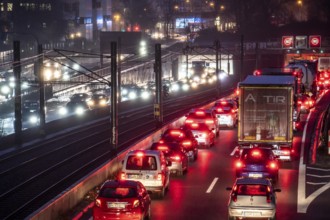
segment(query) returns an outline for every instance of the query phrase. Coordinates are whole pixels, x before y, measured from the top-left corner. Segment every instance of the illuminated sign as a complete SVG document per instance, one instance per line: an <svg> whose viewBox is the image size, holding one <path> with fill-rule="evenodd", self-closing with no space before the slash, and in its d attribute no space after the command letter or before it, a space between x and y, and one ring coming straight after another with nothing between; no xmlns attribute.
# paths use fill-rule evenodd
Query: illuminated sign
<svg viewBox="0 0 330 220"><path fill-rule="evenodd" d="M309 47L312 48L320 48L321 46L321 36L319 35L311 35L313 36L309 36Z"/></svg>
<svg viewBox="0 0 330 220"><path fill-rule="evenodd" d="M289 49L294 47L294 37L292 36L283 36L282 39L282 48L284 48Z"/></svg>
<svg viewBox="0 0 330 220"><path fill-rule="evenodd" d="M295 48L300 49L307 49L307 36L296 36L295 39Z"/></svg>
<svg viewBox="0 0 330 220"><path fill-rule="evenodd" d="M175 22L175 28L184 28L188 26L190 24L201 23L201 18L197 18L191 17L193 18L177 18Z"/></svg>

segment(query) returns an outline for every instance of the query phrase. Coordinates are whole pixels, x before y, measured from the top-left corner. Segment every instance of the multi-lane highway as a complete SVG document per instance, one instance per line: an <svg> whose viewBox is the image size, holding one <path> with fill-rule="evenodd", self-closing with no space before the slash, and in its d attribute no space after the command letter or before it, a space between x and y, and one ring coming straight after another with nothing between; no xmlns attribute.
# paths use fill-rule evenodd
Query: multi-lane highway
<svg viewBox="0 0 330 220"><path fill-rule="evenodd" d="M200 149L198 160L189 164L189 169L186 175L182 177L171 176L170 188L164 199L158 199L154 198L152 202L152 219L157 220L180 220L184 219L197 220L227 219L227 204L230 192L226 191L226 187L232 186L235 179L234 164L235 157L231 156L236 145L237 137L237 129L222 129L216 142L215 146L210 149ZM277 193L277 219L284 220L302 219L303 220L324 220L329 218L328 214L330 190L330 169L321 169L312 165L306 165L305 150L309 151L309 147L314 132L317 117L330 100L330 95L328 92L318 103L311 113L302 115L302 119L305 129L297 133L294 138L294 148L297 154L293 162L280 162L279 180L275 188L280 188L282 192ZM92 219L92 210L88 208L87 212L79 219Z"/></svg>

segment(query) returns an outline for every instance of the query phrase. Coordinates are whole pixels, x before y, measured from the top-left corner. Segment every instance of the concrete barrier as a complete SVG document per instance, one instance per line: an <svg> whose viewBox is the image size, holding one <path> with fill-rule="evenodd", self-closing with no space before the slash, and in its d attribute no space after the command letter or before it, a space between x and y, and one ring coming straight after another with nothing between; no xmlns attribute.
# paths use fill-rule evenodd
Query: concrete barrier
<svg viewBox="0 0 330 220"><path fill-rule="evenodd" d="M182 118L177 119L166 125L152 134L149 135L129 148L119 153L117 157L111 159L85 177L78 181L65 191L52 200L47 203L27 217L27 219L38 220L43 220L45 219L50 220L54 219L59 219L62 214L67 213L71 209L75 207L79 202L83 200L86 194L97 186L101 185L104 181L108 179L117 173L121 168L122 164L121 162L128 151L139 149L146 149L150 147L152 143L158 141L162 133L168 128L176 127L180 127L184 122L185 117L180 117Z"/></svg>

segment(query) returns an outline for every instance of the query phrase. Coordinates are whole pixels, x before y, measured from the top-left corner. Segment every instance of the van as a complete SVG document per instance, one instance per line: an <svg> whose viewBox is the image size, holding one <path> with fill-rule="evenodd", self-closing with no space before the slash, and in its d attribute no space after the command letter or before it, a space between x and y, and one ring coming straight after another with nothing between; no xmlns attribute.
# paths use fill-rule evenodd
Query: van
<svg viewBox="0 0 330 220"><path fill-rule="evenodd" d="M169 186L170 176L170 172L168 168L171 162L167 162L164 155L161 151L157 150L134 150L127 153L127 154L122 162L123 165L120 173L119 174L119 180L129 180L140 181L144 185L148 192L155 193L161 198L165 197L165 193Z"/></svg>

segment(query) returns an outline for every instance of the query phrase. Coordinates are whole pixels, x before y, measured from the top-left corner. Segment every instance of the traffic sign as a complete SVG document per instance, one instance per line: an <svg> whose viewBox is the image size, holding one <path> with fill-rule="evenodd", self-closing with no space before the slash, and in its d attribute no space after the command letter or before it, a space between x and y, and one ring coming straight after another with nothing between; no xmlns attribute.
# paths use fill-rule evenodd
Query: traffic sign
<svg viewBox="0 0 330 220"><path fill-rule="evenodd" d="M293 48L294 46L294 37L292 36L282 36L282 48L289 49Z"/></svg>
<svg viewBox="0 0 330 220"><path fill-rule="evenodd" d="M321 36L319 35L313 35L309 36L309 47L312 48L320 48L321 46Z"/></svg>
<svg viewBox="0 0 330 220"><path fill-rule="evenodd" d="M295 48L298 49L307 49L307 36L295 36Z"/></svg>

